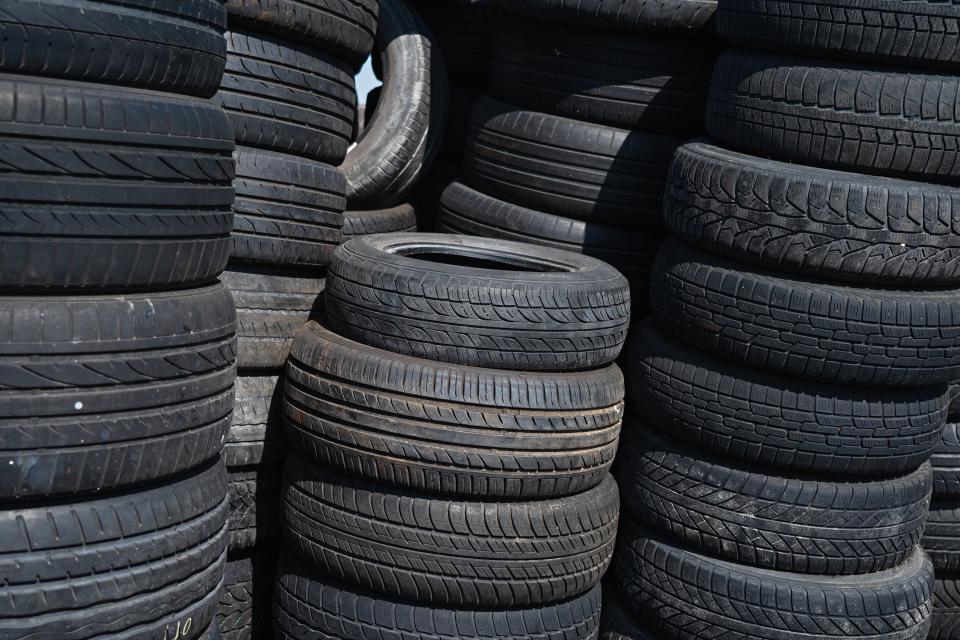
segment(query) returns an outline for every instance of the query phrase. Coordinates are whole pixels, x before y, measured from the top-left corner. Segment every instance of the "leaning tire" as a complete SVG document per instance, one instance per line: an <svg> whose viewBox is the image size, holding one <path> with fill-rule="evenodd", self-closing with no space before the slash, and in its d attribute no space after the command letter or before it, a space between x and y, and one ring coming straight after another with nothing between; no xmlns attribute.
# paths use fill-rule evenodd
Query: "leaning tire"
<svg viewBox="0 0 960 640"><path fill-rule="evenodd" d="M326 324L337 333L376 348L448 363L526 371L587 369L608 364L618 356L629 321L629 293L627 281L611 267L587 256L524 244L437 234L393 234L355 238L337 249L326 283Z"/></svg>

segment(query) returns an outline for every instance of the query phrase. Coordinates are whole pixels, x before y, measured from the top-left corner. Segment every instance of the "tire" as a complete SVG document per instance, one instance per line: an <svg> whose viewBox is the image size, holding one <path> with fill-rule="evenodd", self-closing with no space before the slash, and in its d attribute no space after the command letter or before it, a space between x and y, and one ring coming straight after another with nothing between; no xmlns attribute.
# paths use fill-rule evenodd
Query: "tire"
<svg viewBox="0 0 960 640"><path fill-rule="evenodd" d="M960 424L953 422L948 422L943 430L941 440L930 461L933 468L934 486L934 494L940 496L960 496Z"/></svg>
<svg viewBox="0 0 960 640"><path fill-rule="evenodd" d="M904 476L881 480L814 480L798 476L766 475L765 470L729 463L723 458L662 436L638 419L627 416L616 472L626 508L650 527L702 553L736 563L787 572L820 575L857 575L892 569L905 561L920 541L931 494L931 470L927 464Z"/></svg>
<svg viewBox="0 0 960 640"><path fill-rule="evenodd" d="M627 3L617 0L494 0L504 10L533 17L567 22L571 24L630 30L630 31L683 33L708 37L712 35L717 2L713 0L655 0L651 2Z"/></svg>
<svg viewBox="0 0 960 640"><path fill-rule="evenodd" d="M937 572L955 572L960 570L960 501L953 499L938 499L933 501L928 515L922 543L924 550L930 555Z"/></svg>
<svg viewBox="0 0 960 640"><path fill-rule="evenodd" d="M152 92L46 78L0 75L0 91L7 106L0 111L0 143L4 148L0 187L0 286L5 289L71 289L137 291L211 283L223 269L229 254L233 170L231 129L223 111L204 100Z"/></svg>
<svg viewBox="0 0 960 640"><path fill-rule="evenodd" d="M622 412L623 378L615 365L581 373L535 374L443 365L367 347L339 336L313 322L296 340L288 364L285 408L287 433L292 445L327 467L400 488L446 495L528 499L570 495L593 488L604 480L615 456Z"/></svg>
<svg viewBox="0 0 960 640"><path fill-rule="evenodd" d="M826 280L920 287L944 286L960 282L960 237L953 233L951 218L960 208L960 198L951 187L902 181L778 162L733 152L702 142L691 142L677 149L668 179L664 204L665 222L684 242L749 263Z"/></svg>
<svg viewBox="0 0 960 640"><path fill-rule="evenodd" d="M236 400L229 434L221 454L228 468L255 466L283 462L287 443L283 433L283 386L281 377L240 374L236 380Z"/></svg>
<svg viewBox="0 0 960 640"><path fill-rule="evenodd" d="M11 504L0 513L4 581L0 593L6 611L0 623L0 638L33 638L135 640L163 637L197 637L213 621L226 560L226 478L220 461L169 483L128 492L66 502Z"/></svg>
<svg viewBox="0 0 960 640"><path fill-rule="evenodd" d="M382 233L407 232L417 231L417 220L415 208L409 204L400 204L392 208L368 211L348 211L344 213L343 234L344 242L358 236Z"/></svg>
<svg viewBox="0 0 960 640"><path fill-rule="evenodd" d="M102 492L172 477L217 457L229 427L233 398L236 318L228 293L220 285L168 293L89 296L4 297L0 328L0 380L5 380L0 398L0 499L25 499Z"/></svg>
<svg viewBox="0 0 960 640"><path fill-rule="evenodd" d="M733 639L796 640L815 638L860 638L874 640L924 640L929 629L933 583L933 565L919 548L899 568L860 576L810 576L750 567L716 559L676 546L632 525L622 530L615 569L621 593L636 615L649 622L662 636L683 640Z"/></svg>
<svg viewBox="0 0 960 640"><path fill-rule="evenodd" d="M960 631L960 582L955 574L938 578L935 583L933 598L933 611L931 629L927 640L953 640Z"/></svg>
<svg viewBox="0 0 960 640"><path fill-rule="evenodd" d="M823 381L870 386L915 386L944 385L960 376L960 294L952 290L923 290L863 289L787 277L712 256L668 239L662 247L655 264L651 287L652 309L660 327L694 347L761 370Z"/></svg>
<svg viewBox="0 0 960 640"><path fill-rule="evenodd" d="M489 0L414 0L413 6L435 37L443 56L448 78L453 82L486 82L489 67L490 43L497 11Z"/></svg>
<svg viewBox="0 0 960 640"><path fill-rule="evenodd" d="M231 259L236 262L293 267L324 267L328 265L332 252L343 240L343 233L346 184L343 175L334 167L303 158L240 146L235 155L237 163L236 200L233 207L236 214Z"/></svg>
<svg viewBox="0 0 960 640"><path fill-rule="evenodd" d="M619 510L619 496L615 481L608 475L600 485L576 496L514 503L461 500L409 492L333 473L292 452L288 458L284 496L284 543L330 577L390 596L436 605L513 608L556 602L585 593L597 584L608 567L613 550Z"/></svg>
<svg viewBox="0 0 960 640"><path fill-rule="evenodd" d="M834 59L855 59L870 63L901 64L911 67L955 68L960 59L960 9L953 4L923 0L905 5L890 4L881 0L817 0L810 2L795 0L735 0L721 3L717 15L717 30L726 40L749 48L788 51L807 56Z"/></svg>
<svg viewBox="0 0 960 640"><path fill-rule="evenodd" d="M325 279L294 271L267 270L240 266L234 266L223 274L222 281L229 289L237 306L238 326L238 365L241 370L279 371L283 369L295 334L310 320L319 318L323 315Z"/></svg>
<svg viewBox="0 0 960 640"><path fill-rule="evenodd" d="M662 230L662 198L668 166L681 139L663 135L628 131L515 108L491 99L481 99L471 114L471 127L464 154L464 180L470 187L514 204L564 217L625 227Z"/></svg>
<svg viewBox="0 0 960 640"><path fill-rule="evenodd" d="M613 594L612 585L605 585L602 611L600 640L658 640L650 632L639 627L622 606L617 595Z"/></svg>
<svg viewBox="0 0 960 640"><path fill-rule="evenodd" d="M377 27L380 1L373 0L226 0L226 5L231 23L244 26L254 31L273 33L286 38L297 40L312 47L320 47L342 58L358 69L372 50Z"/></svg>
<svg viewBox="0 0 960 640"><path fill-rule="evenodd" d="M818 61L813 65L801 58L727 50L717 60L707 106L706 121L708 134L719 142L744 151L796 163L933 182L956 182L960 171L960 98L960 81L956 77Z"/></svg>
<svg viewBox="0 0 960 640"><path fill-rule="evenodd" d="M341 165L348 187L347 195L352 209L383 209L401 203L414 187L418 178L428 171L439 151L447 118L449 95L446 72L438 46L429 30L403 0L380 0L380 27L377 34L376 48L382 70L383 83L376 108L364 127L362 134Z"/></svg>
<svg viewBox="0 0 960 640"><path fill-rule="evenodd" d="M621 362L628 382L629 404L648 423L664 433L733 460L792 472L839 476L892 477L909 473L922 465L941 444L941 434L947 413L947 395L943 386L902 389L843 388L832 384L800 381L790 377L765 374L693 349L671 338L647 320L635 325ZM936 463L933 482L937 483Z"/></svg>
<svg viewBox="0 0 960 640"><path fill-rule="evenodd" d="M358 237L337 249L328 277L326 296L326 325L339 334L375 348L447 363L525 371L564 371L600 367L613 361L621 350L629 320L629 293L627 281L613 268L593 258L533 245L442 234L393 234Z"/></svg>
<svg viewBox="0 0 960 640"><path fill-rule="evenodd" d="M229 546L231 553L239 552L262 546L279 538L281 526L281 500L283 480L283 463L276 463L249 467L229 468L230 491Z"/></svg>
<svg viewBox="0 0 960 640"><path fill-rule="evenodd" d="M64 78L103 84L115 84L180 93L208 98L216 92L223 74L226 52L223 36L226 24L226 11L218 0L190 0L173 4L151 0L125 0L117 3L98 0L19 0L5 7L0 21L0 71L29 75Z"/></svg>
<svg viewBox="0 0 960 640"><path fill-rule="evenodd" d="M577 598L532 609L487 610L442 608L395 600L361 591L340 584L288 553L281 557L275 599L277 639L282 640L307 640L319 636L333 640L378 640L399 635L426 640L465 637L487 640L595 640L598 632L601 602L600 586L595 587Z"/></svg>
<svg viewBox="0 0 960 640"><path fill-rule="evenodd" d="M223 589L221 593L217 611L217 628L223 640L259 640L272 638L272 615L273 585L276 573L277 561L277 550L250 555L240 556L229 559L226 565Z"/></svg>
<svg viewBox="0 0 960 640"><path fill-rule="evenodd" d="M713 64L718 52L714 44L683 41L670 36L638 36L599 28L588 28L579 24L561 25L523 18L505 18L497 23L492 46L490 73L490 92L493 98L532 110L623 129L690 135L704 131L704 112Z"/></svg>

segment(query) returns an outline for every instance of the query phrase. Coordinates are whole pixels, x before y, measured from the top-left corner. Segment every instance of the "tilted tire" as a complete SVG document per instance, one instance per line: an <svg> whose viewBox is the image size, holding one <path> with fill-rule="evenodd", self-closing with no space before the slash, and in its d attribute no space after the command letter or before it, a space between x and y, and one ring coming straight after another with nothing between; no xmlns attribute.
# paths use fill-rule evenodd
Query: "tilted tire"
<svg viewBox="0 0 960 640"><path fill-rule="evenodd" d="M713 0L655 0L647 2L627 3L617 0L494 0L505 10L534 17L579 24L646 32L668 32L678 34L686 33L708 37L713 33L717 2Z"/></svg>
<svg viewBox="0 0 960 640"><path fill-rule="evenodd" d="M174 476L218 456L228 429L233 402L236 317L230 296L221 285L154 294L22 297L4 297L0 326L0 380L6 381L0 395L0 498L22 499L105 491Z"/></svg>
<svg viewBox="0 0 960 640"><path fill-rule="evenodd" d="M289 553L281 557L275 597L277 640L308 640L319 635L332 640L380 640L397 634L431 640L443 638L466 637L482 640L594 640L598 634L601 602L600 585L575 598L534 608L519 608L490 610L470 608L454 609L448 607L428 606L393 599L340 584Z"/></svg>
<svg viewBox="0 0 960 640"><path fill-rule="evenodd" d="M773 468L837 476L893 476L911 472L928 460L933 452L943 447L941 435L947 414L948 397L944 386L898 389L855 388L768 374L739 365L732 359L714 357L670 337L647 319L635 325L621 360L628 386L628 406L659 431L728 458ZM934 459L934 483L938 483Z"/></svg>
<svg viewBox="0 0 960 640"><path fill-rule="evenodd" d="M928 515L922 543L924 549L930 555L934 566L938 572L955 572L960 571L960 500L953 498L938 498L932 502Z"/></svg>
<svg viewBox="0 0 960 640"><path fill-rule="evenodd" d="M217 92L225 65L226 48L223 36L226 24L226 11L219 0L186 0L174 3L155 0L127 0L120 2L97 0L17 0L6 5L0 18L0 72L66 78L102 84L115 84L187 94L207 98Z"/></svg>
<svg viewBox="0 0 960 640"><path fill-rule="evenodd" d="M766 371L829 382L863 385L898 386L944 385L960 376L960 292L943 289L910 291L825 284L797 277L784 276L701 252L671 239L663 244L654 267L651 288L651 306L660 327L696 348Z"/></svg>
<svg viewBox="0 0 960 640"><path fill-rule="evenodd" d="M448 363L527 371L587 369L611 363L620 352L629 322L629 291L627 281L610 266L586 256L528 244L440 234L391 234L356 238L338 248L327 277L325 323L337 333L377 348Z"/></svg>
<svg viewBox="0 0 960 640"><path fill-rule="evenodd" d="M560 601L587 592L597 584L608 567L613 550L619 511L619 495L613 478L608 475L600 485L575 496L518 502L498 502L440 497L379 485L332 472L292 452L288 458L284 496L284 543L331 577L384 594L431 604L473 607L515 608Z"/></svg>
<svg viewBox="0 0 960 640"><path fill-rule="evenodd" d="M217 630L223 640L258 640L272 637L273 619L272 613L273 591L278 556L277 550L273 549L231 558L227 562L225 570L224 583L217 609Z"/></svg>
<svg viewBox="0 0 960 640"><path fill-rule="evenodd" d="M677 149L668 179L663 212L667 224L682 240L714 252L775 269L823 279L916 287L932 287L960 283L960 236L954 232L952 219L960 209L960 198L955 189L940 185L898 180L779 162L734 152L702 142L692 142Z"/></svg>
<svg viewBox="0 0 960 640"><path fill-rule="evenodd" d="M313 323L298 335L288 363L285 407L287 435L295 447L329 467L395 486L434 493L480 497L531 498L574 494L594 487L605 478L615 455L622 411L623 378L615 365L580 373L518 373L436 363L363 346Z"/></svg>
<svg viewBox="0 0 960 640"><path fill-rule="evenodd" d="M1 74L0 87L6 106L0 110L0 142L4 149L0 181L0 287L7 289L99 289L139 291L213 282L227 262L233 217L229 210L234 195L230 183L234 176L232 131L222 110L205 100L146 91L63 80Z"/></svg>
<svg viewBox="0 0 960 640"><path fill-rule="evenodd" d="M409 204L402 204L386 209L364 211L348 211L344 213L343 234L344 242L357 236L381 233L412 232L417 230L417 217L415 208Z"/></svg>
<svg viewBox="0 0 960 640"><path fill-rule="evenodd" d="M934 480L934 494L940 496L960 496L960 424L951 419L944 427L940 442L933 454L930 461L933 468Z"/></svg>
<svg viewBox="0 0 960 640"><path fill-rule="evenodd" d="M160 637L197 637L213 622L226 561L226 475L220 461L164 484L146 486L135 490L72 501L7 505L0 513L0 558L4 565L4 580L0 590L5 612L0 621L0 637L122 640L143 640Z"/></svg>

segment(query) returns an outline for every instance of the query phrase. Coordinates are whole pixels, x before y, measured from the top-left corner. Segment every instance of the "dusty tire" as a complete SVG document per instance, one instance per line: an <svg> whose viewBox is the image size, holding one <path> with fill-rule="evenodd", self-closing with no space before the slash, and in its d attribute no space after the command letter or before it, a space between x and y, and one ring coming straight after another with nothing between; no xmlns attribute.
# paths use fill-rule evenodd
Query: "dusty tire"
<svg viewBox="0 0 960 640"><path fill-rule="evenodd" d="M0 72L65 78L103 84L115 84L180 93L208 98L218 90L225 63L226 51L223 35L226 24L226 11L219 0L192 0L171 4L156 0L115 2L96 0L19 0L5 7L0 22Z"/></svg>
<svg viewBox="0 0 960 640"><path fill-rule="evenodd" d="M794 277L783 276L701 252L671 239L664 243L655 264L651 287L652 309L660 327L696 348L766 371L825 381L859 385L904 386L944 385L960 376L960 294L952 290L901 290L828 285Z"/></svg>
<svg viewBox="0 0 960 640"><path fill-rule="evenodd" d="M629 30L633 31L685 33L708 36L712 35L717 4L716 0L655 0L648 2L627 3L620 0L495 0L505 10L539 18L562 21L570 23Z"/></svg>
<svg viewBox="0 0 960 640"><path fill-rule="evenodd" d="M949 421L944 428L940 442L930 461L933 468L934 478L934 494L940 496L960 496L960 423Z"/></svg>
<svg viewBox="0 0 960 640"><path fill-rule="evenodd" d="M272 612L273 588L277 563L277 551L273 550L250 555L229 558L225 569L224 584L218 605L216 626L222 640L264 640L272 637Z"/></svg>
<svg viewBox="0 0 960 640"><path fill-rule="evenodd" d="M226 477L220 461L164 485L152 485L128 492L61 503L29 503L22 506L9 506L0 513L0 554L6 566L0 597L8 605L0 625L0 636L7 638L37 638L137 640L160 637L196 637L213 622L226 559Z"/></svg>
<svg viewBox="0 0 960 640"><path fill-rule="evenodd" d="M327 279L325 324L342 335L377 348L448 363L527 371L588 369L610 363L619 355L629 321L629 293L627 281L610 266L587 256L526 244L439 234L394 234L356 238L337 249Z"/></svg>
<svg viewBox="0 0 960 640"><path fill-rule="evenodd" d="M960 571L960 501L953 498L948 499L938 498L932 502L928 515L922 543L923 547L931 557L934 566L938 572L953 572Z"/></svg>
<svg viewBox="0 0 960 640"><path fill-rule="evenodd" d="M402 204L386 209L363 211L348 211L344 213L343 232L343 238L345 242L357 236L381 233L412 232L417 230L417 218L415 208L409 204Z"/></svg>
<svg viewBox="0 0 960 640"><path fill-rule="evenodd" d="M619 512L619 496L615 481L608 475L600 485L575 496L511 503L437 497L373 484L328 471L297 454L288 457L284 495L284 539L289 547L333 578L388 595L437 605L513 608L559 601L585 593L597 584L610 563Z"/></svg>
<svg viewBox="0 0 960 640"><path fill-rule="evenodd" d="M0 287L11 289L99 289L138 291L210 283L222 271L228 258L233 176L232 133L223 111L208 101L159 93L46 78L0 75L0 90L7 106L0 114L0 142L4 149L0 188Z"/></svg>

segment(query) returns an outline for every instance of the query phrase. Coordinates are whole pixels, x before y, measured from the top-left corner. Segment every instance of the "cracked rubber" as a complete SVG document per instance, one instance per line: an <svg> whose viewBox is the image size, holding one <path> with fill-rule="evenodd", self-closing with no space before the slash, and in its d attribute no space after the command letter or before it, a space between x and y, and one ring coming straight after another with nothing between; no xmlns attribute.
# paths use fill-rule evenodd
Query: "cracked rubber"
<svg viewBox="0 0 960 640"><path fill-rule="evenodd" d="M0 71L168 91L208 98L218 90L225 63L226 48L223 36L226 24L226 11L219 0L189 0L173 3L162 0L16 0L0 8Z"/></svg>
<svg viewBox="0 0 960 640"><path fill-rule="evenodd" d="M947 414L948 397L944 386L912 389L880 389L843 387L758 372L730 360L717 358L672 339L647 319L634 327L621 361L628 382L629 406L655 428L699 447L733 459L777 469L846 476L887 476L909 473L928 460L941 444L941 434Z"/></svg>
<svg viewBox="0 0 960 640"><path fill-rule="evenodd" d="M287 368L285 411L287 436L298 449L327 466L389 485L434 493L481 497L528 498L570 495L595 487L606 477L616 451L622 413L623 379L616 365L581 373L519 373L435 363L364 346L311 323L295 342Z"/></svg>
<svg viewBox="0 0 960 640"><path fill-rule="evenodd" d="M574 496L521 502L497 502L438 497L371 483L329 471L292 452L288 458L284 496L284 543L316 567L336 579L390 596L431 604L471 607L513 608L555 602L588 592L603 577L612 556L619 511L619 493L611 475L594 488Z"/></svg>
<svg viewBox="0 0 960 640"><path fill-rule="evenodd" d="M224 583L217 609L217 628L223 640L264 640L272 638L273 619L272 612L273 590L277 564L277 550L268 550L261 552L228 558L225 570Z"/></svg>
<svg viewBox="0 0 960 640"><path fill-rule="evenodd" d="M960 425L952 419L944 427L940 441L930 460L934 475L934 494L940 496L960 496Z"/></svg>
<svg viewBox="0 0 960 640"><path fill-rule="evenodd" d="M5 568L0 594L6 612L0 620L0 637L33 640L56 638L63 640L145 640L166 637L199 637L213 620L226 561L227 482L222 463L217 462L170 482L127 492L66 501L9 505L0 513L0 560Z"/></svg>
<svg viewBox="0 0 960 640"><path fill-rule="evenodd" d="M629 288L626 279L610 266L587 256L535 245L453 235L408 233L358 237L337 248L327 277L325 323L335 332L370 346L407 355L456 364L526 371L565 371L598 367L612 362L620 352L629 322Z"/></svg>
<svg viewBox="0 0 960 640"><path fill-rule="evenodd" d="M646 32L669 32L675 35L686 34L710 37L714 29L714 17L717 7L717 0L648 0L641 2L630 2L623 0L494 0L504 10L534 17L566 22L574 25L595 26Z"/></svg>
<svg viewBox="0 0 960 640"><path fill-rule="evenodd" d="M664 206L665 222L680 238L703 249L786 272L797 273L829 281L862 282L915 287L934 287L960 283L960 224L954 221L960 208L960 198L955 189L933 184L903 181L774 161L733 152L702 142L692 142L678 148L668 177Z"/></svg>
<svg viewBox="0 0 960 640"><path fill-rule="evenodd" d="M755 154L813 166L826 166L860 172L932 182L957 182L960 171L960 79L951 76L820 61L769 54L728 51L721 54L714 70L707 106L707 132L720 143Z"/></svg>
<svg viewBox="0 0 960 640"><path fill-rule="evenodd" d="M955 498L944 498L938 497L932 503L929 512L922 542L922 546L930 556L937 571L942 572L948 571L955 572L960 570L960 501Z"/></svg>
<svg viewBox="0 0 960 640"><path fill-rule="evenodd" d="M926 640L952 640L960 635L960 578L953 573L942 576L938 575L935 584L933 596L933 612L930 632Z"/></svg>
<svg viewBox="0 0 960 640"><path fill-rule="evenodd" d="M960 376L960 293L954 290L901 290L842 286L783 276L701 252L671 239L663 244L654 267L651 288L651 307L660 327L698 349L762 370L830 382L862 385L895 386L944 385Z"/></svg>
<svg viewBox="0 0 960 640"><path fill-rule="evenodd" d="M381 233L412 232L417 230L417 220L415 208L409 204L401 204L391 208L365 211L348 211L344 213L343 232L343 242L357 236Z"/></svg>
<svg viewBox="0 0 960 640"><path fill-rule="evenodd" d="M224 111L204 100L155 92L54 79L0 74L0 144L4 148L0 169L0 287L8 289L146 290L209 283L224 269L229 253L229 235L232 225L233 135Z"/></svg>
<svg viewBox="0 0 960 640"><path fill-rule="evenodd" d="M221 285L152 294L22 297L5 296L0 314L0 474L0 499L77 495L130 486L173 476L217 457L227 432L233 403L236 317L230 296Z"/></svg>

